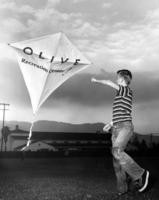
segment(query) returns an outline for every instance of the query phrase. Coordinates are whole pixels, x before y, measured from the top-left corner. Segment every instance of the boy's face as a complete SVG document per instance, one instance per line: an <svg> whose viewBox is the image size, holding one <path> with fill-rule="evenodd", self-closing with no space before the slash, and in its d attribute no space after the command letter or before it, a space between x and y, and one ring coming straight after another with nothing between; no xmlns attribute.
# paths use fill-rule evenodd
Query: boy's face
<svg viewBox="0 0 159 200"><path fill-rule="evenodd" d="M125 85L125 81L123 77L122 76L118 74L117 77L117 84L120 85Z"/></svg>

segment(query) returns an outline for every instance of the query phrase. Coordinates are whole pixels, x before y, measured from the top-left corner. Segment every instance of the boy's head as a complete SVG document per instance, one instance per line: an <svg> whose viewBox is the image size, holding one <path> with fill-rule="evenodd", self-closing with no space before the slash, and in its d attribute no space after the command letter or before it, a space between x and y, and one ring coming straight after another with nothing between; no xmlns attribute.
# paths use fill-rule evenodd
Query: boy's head
<svg viewBox="0 0 159 200"><path fill-rule="evenodd" d="M117 80L118 84L126 83L124 84L129 85L131 82L132 78L132 74L129 70L123 69L118 71L117 72L118 77Z"/></svg>

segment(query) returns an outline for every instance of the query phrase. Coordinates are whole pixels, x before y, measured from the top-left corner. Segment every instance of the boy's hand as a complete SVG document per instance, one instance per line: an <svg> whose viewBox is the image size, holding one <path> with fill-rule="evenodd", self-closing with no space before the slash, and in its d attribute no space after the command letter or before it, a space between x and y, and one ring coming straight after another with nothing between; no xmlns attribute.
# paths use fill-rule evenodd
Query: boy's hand
<svg viewBox="0 0 159 200"><path fill-rule="evenodd" d="M109 80L98 80L94 78L92 78L91 81L95 83L100 83L106 85L108 85L116 89L117 90L119 90L119 86L115 83Z"/></svg>
<svg viewBox="0 0 159 200"><path fill-rule="evenodd" d="M93 78L92 77L91 82L97 82L97 79Z"/></svg>
<svg viewBox="0 0 159 200"><path fill-rule="evenodd" d="M107 124L103 127L103 131L105 132L107 132L111 129L112 125L112 122L111 122Z"/></svg>

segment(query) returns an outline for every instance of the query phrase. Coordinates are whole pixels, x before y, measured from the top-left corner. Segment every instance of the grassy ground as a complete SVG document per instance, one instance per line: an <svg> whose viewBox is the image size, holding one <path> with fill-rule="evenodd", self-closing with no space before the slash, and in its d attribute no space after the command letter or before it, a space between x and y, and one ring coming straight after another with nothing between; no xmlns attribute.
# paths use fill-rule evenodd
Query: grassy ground
<svg viewBox="0 0 159 200"><path fill-rule="evenodd" d="M113 171L111 158L77 158L69 158L35 159L27 159L23 160L17 159L0 159L0 200L72 200L111 200L115 199L138 200L159 200L159 180L156 179L159 178L158 168L159 170L159 158L138 158L137 160L141 165L150 169L154 178L154 184L152 188L148 191L143 194L134 193L130 193L126 195L116 199L115 192L116 194L116 187L115 176Z"/></svg>

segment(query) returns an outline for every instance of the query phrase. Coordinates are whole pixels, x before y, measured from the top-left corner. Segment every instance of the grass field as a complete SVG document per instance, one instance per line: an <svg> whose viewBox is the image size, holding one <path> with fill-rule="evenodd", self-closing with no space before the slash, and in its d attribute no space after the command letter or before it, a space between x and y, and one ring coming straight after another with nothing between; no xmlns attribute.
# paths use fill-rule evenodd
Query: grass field
<svg viewBox="0 0 159 200"><path fill-rule="evenodd" d="M159 172L158 174L159 166L159 158L138 158L137 160L141 165L150 169L154 178L154 183L152 188L148 191L143 194L139 194L136 192L130 193L117 199L115 195L116 191L116 187L115 176L113 171L111 158L93 158L87 157L83 158L79 157L68 158L63 158L37 159L28 159L23 160L17 159L0 159L0 200L88 200L109 200L113 199L140 200L159 200Z"/></svg>

